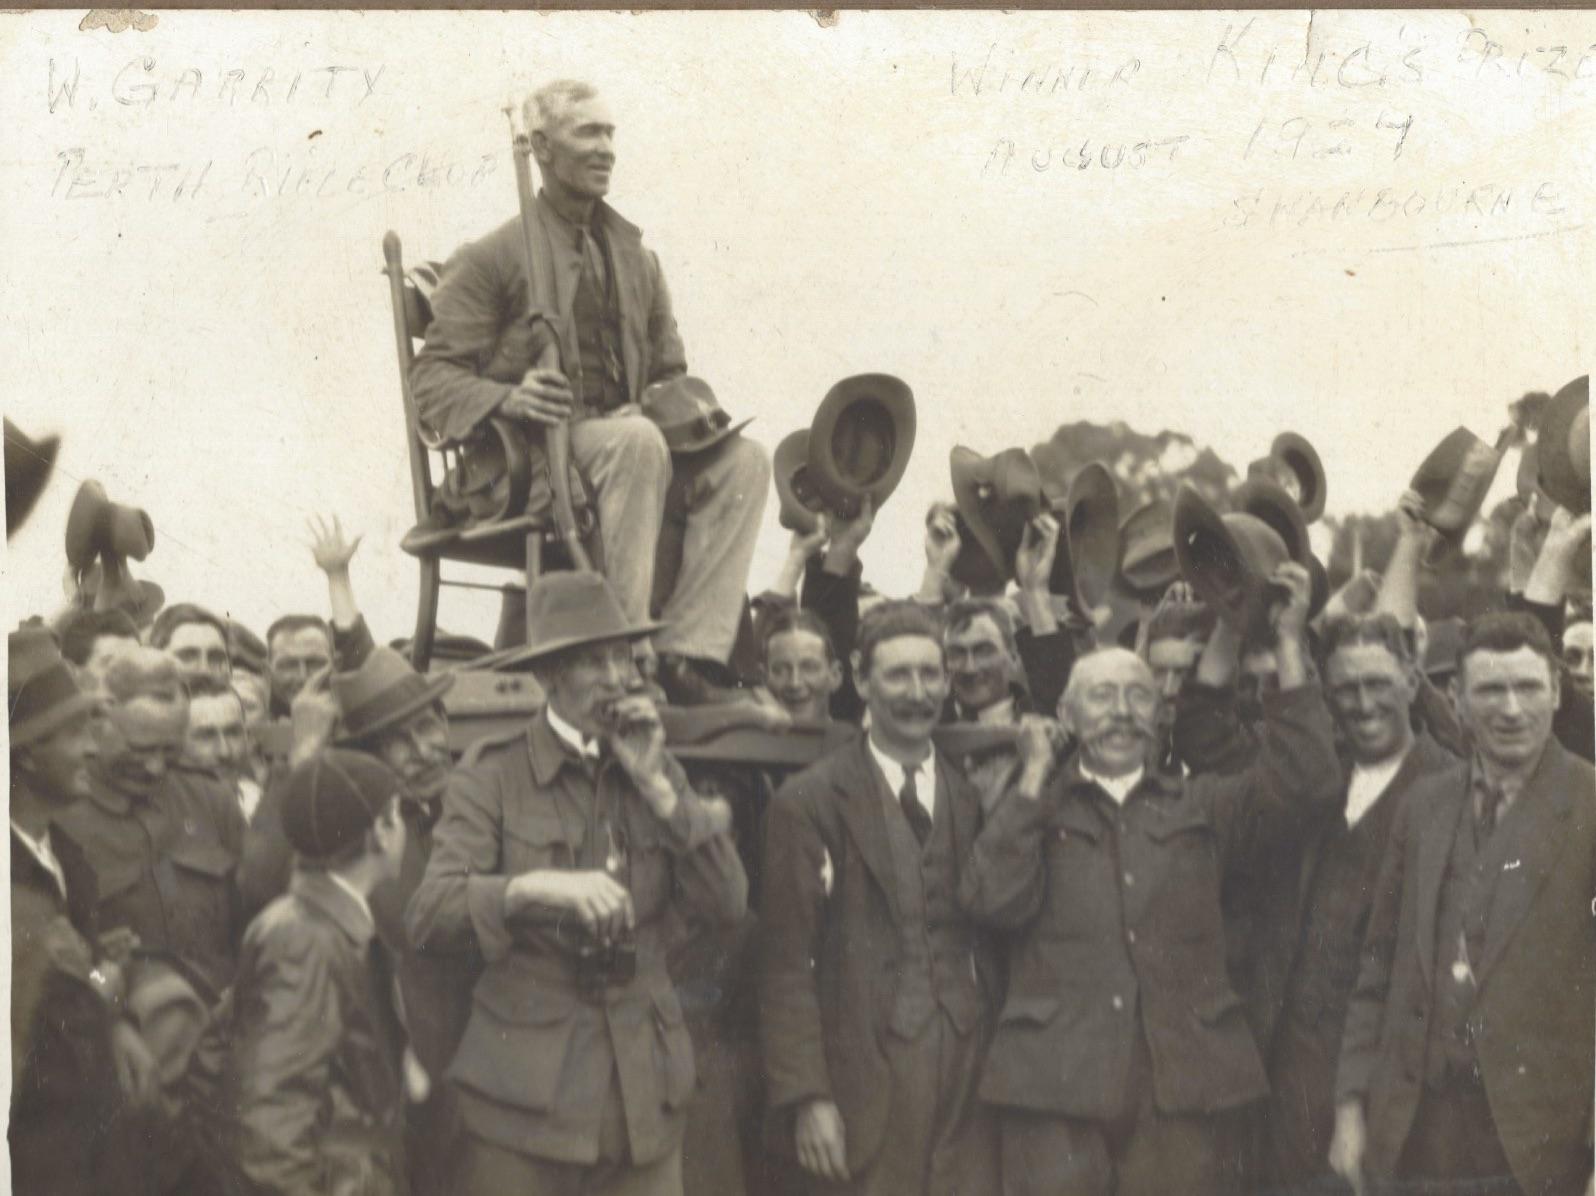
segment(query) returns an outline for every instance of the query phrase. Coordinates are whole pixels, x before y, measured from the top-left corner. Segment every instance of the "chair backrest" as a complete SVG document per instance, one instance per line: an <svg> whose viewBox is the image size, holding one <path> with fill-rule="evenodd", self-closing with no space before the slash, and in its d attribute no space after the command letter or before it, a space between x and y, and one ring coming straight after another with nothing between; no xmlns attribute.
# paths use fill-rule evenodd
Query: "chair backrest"
<svg viewBox="0 0 1596 1196"><path fill-rule="evenodd" d="M428 519L433 488L427 438L424 436L411 383L411 371L414 360L414 342L423 338L430 315L430 307L412 280L407 277L404 270L401 239L390 229L383 238L383 251L393 313L396 351L406 428L406 437L417 523Z"/></svg>

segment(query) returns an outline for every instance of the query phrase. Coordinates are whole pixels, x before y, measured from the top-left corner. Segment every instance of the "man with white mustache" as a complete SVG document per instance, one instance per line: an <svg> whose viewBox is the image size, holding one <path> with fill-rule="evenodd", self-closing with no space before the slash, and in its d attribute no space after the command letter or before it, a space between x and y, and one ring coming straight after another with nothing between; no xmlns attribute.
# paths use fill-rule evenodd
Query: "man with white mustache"
<svg viewBox="0 0 1596 1196"><path fill-rule="evenodd" d="M1271 610L1281 691L1265 710L1260 757L1239 775L1183 778L1157 774L1159 689L1146 663L1124 648L1101 649L1077 661L1061 704L1063 726L1079 744L1079 752L1057 771L1058 727L1030 717L1022 725L1019 782L990 817L961 876L960 902L973 916L1012 936L1008 992L979 1092L999 1116L1005 1196L1150 1196L1172 1190L1217 1196L1236 1189L1226 1147L1241 1128L1238 1111L1268 1091L1259 1051L1227 974L1220 890L1226 876L1278 848L1341 795L1330 714L1317 687L1310 685L1301 641L1311 588L1306 570L1288 561L1272 579L1290 595Z"/></svg>

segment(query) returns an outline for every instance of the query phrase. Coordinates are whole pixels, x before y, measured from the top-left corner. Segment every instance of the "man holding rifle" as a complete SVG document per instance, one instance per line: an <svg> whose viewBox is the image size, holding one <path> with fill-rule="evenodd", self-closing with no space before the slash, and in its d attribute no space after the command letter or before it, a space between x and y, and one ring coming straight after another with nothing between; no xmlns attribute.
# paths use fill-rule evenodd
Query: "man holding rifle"
<svg viewBox="0 0 1596 1196"><path fill-rule="evenodd" d="M451 440L463 440L491 416L507 417L538 430L570 423L571 460L595 492L607 575L630 621L649 618L657 545L674 466L665 437L639 406L645 387L686 373L686 357L658 259L641 241L641 232L605 203L615 159L613 117L593 86L558 80L531 94L522 110L544 186L524 216L459 249L447 264L431 302L434 316L411 377L422 421ZM681 569L660 613L668 628L657 636L661 683L674 702L708 700L726 674L769 480L769 458L755 443L732 434L712 447L674 460L688 514ZM526 261L528 241L547 248L552 279L531 279ZM557 369L539 365L553 324L561 350ZM556 310L539 310L538 294L553 295Z"/></svg>

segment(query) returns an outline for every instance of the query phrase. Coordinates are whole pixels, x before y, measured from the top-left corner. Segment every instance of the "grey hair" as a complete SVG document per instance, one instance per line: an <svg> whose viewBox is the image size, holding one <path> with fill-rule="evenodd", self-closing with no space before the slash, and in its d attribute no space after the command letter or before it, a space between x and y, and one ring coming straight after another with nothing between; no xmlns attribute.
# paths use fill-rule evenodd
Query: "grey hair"
<svg viewBox="0 0 1596 1196"><path fill-rule="evenodd" d="M584 81L565 79L547 83L531 93L523 103L523 122L528 132L548 132L565 114L572 105L595 98L599 94L596 87Z"/></svg>
<svg viewBox="0 0 1596 1196"><path fill-rule="evenodd" d="M1068 707L1075 699L1085 683L1082 678L1086 671L1080 666L1095 658L1113 658L1128 659L1135 662L1150 678L1151 673L1148 665L1141 657L1128 649L1115 645L1105 645L1091 649L1079 657L1072 667L1066 687L1060 698L1060 710Z"/></svg>
<svg viewBox="0 0 1596 1196"><path fill-rule="evenodd" d="M143 698L168 706L187 706L188 692L175 659L164 651L141 645L117 656L106 671L104 683L107 696L116 703L124 703Z"/></svg>

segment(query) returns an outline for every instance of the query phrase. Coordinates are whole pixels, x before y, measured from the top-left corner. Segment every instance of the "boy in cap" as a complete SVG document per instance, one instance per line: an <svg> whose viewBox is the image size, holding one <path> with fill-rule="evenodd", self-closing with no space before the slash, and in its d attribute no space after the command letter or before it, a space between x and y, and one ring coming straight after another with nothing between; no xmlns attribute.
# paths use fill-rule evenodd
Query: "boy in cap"
<svg viewBox="0 0 1596 1196"><path fill-rule="evenodd" d="M407 1191L402 1147L401 1028L392 1004L392 967L376 932L369 899L374 889L396 877L404 849L405 825L398 806L403 783L388 767L365 753L330 748L298 766L289 777L281 821L298 863L287 893L273 901L246 931L235 989L231 1082L236 1102L237 1160L249 1191L277 1193L335 1192L396 1193Z"/></svg>

